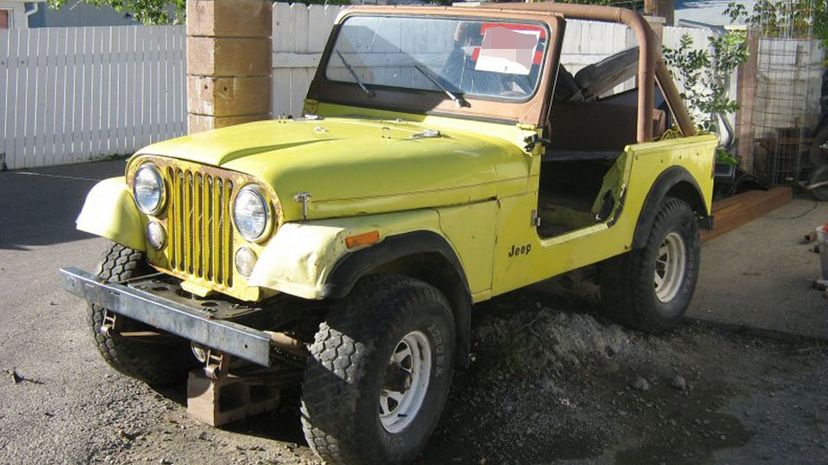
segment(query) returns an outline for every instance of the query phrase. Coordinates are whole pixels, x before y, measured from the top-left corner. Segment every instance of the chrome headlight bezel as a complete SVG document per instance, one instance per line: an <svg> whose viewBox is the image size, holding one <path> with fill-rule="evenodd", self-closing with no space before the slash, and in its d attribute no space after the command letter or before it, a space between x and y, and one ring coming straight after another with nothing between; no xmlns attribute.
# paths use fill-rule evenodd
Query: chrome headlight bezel
<svg viewBox="0 0 828 465"><path fill-rule="evenodd" d="M251 183L244 186L237 192L233 200L232 209L232 218L235 229L247 242L260 243L269 237L272 230L274 216L272 207L268 197L260 186ZM238 204L243 195L249 195L253 195L261 207L264 215L264 223L260 231L248 231L240 227L240 222L238 218L239 212Z"/></svg>
<svg viewBox="0 0 828 465"><path fill-rule="evenodd" d="M156 216L162 211L166 204L166 199L167 191L165 182L160 170L153 162L148 162L143 164L136 170L132 180L132 188L133 198L137 207L144 213L148 215ZM138 181L143 173L149 173L159 192L158 201L153 205L146 205L139 196L138 185Z"/></svg>

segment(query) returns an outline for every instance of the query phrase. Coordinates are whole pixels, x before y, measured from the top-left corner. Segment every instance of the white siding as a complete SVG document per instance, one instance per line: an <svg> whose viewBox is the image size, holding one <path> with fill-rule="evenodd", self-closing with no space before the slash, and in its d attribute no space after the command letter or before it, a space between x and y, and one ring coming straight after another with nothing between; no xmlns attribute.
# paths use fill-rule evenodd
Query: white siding
<svg viewBox="0 0 828 465"><path fill-rule="evenodd" d="M285 115L301 116L305 96L336 18L343 8L338 6L333 6L274 3L273 14L273 80L272 104L274 116Z"/></svg>

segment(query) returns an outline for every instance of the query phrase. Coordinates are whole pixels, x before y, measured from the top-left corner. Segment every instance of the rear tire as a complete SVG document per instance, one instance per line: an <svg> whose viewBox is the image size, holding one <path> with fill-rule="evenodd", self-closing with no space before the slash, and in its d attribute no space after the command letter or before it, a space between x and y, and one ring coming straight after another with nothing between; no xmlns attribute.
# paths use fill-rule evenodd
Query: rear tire
<svg viewBox="0 0 828 465"><path fill-rule="evenodd" d="M681 319L690 303L697 282L700 259L700 243L696 217L690 206L683 200L666 197L654 221L645 246L610 260L601 265L601 299L605 314L617 322L636 329L655 334L661 333L675 327Z"/></svg>
<svg viewBox="0 0 828 465"><path fill-rule="evenodd" d="M453 370L455 339L452 313L446 298L435 288L418 280L394 275L377 275L361 280L340 308L331 309L326 321L320 324L305 373L302 401L302 424L306 439L314 452L330 465L388 465L409 463L421 452L437 424L448 396Z"/></svg>
<svg viewBox="0 0 828 465"><path fill-rule="evenodd" d="M106 311L104 307L89 304L89 320L96 346L105 361L119 372L157 386L177 384L185 379L189 369L195 366L195 359L191 354L187 343L182 339L180 343L161 343L141 342L118 335L109 336L100 334L99 330L103 324ZM150 267L146 264L145 253L114 243L109 246L99 266L97 276L107 282L119 282L151 272ZM153 331L152 327L131 319L118 315L120 329L125 332L142 331Z"/></svg>

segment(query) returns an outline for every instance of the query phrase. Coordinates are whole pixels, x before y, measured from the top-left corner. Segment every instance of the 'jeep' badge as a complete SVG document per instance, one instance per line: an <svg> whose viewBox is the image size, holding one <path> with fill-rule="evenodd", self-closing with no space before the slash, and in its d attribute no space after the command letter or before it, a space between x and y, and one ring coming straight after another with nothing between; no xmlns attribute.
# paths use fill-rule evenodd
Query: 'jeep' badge
<svg viewBox="0 0 828 465"><path fill-rule="evenodd" d="M523 245L512 245L508 255L510 258L519 256L523 255L527 255L531 252L532 248L531 244L527 244Z"/></svg>

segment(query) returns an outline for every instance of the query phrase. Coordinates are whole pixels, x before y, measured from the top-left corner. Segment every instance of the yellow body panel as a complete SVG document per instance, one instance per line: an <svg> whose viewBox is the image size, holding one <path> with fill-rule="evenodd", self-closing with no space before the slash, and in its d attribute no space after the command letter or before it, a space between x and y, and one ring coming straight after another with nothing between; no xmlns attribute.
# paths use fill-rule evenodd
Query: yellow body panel
<svg viewBox="0 0 828 465"><path fill-rule="evenodd" d="M430 231L439 233L439 217L436 211L428 209L407 212L315 221L304 223L288 223L283 225L265 247L249 280L251 284L268 288L309 299L319 299L323 297L325 282L336 264L347 254L360 249L349 250L345 244L345 238L372 231L379 231L381 239L398 234L415 231Z"/></svg>
<svg viewBox="0 0 828 465"><path fill-rule="evenodd" d="M714 136L697 136L628 146L615 168L622 178L616 189L624 192L623 207L612 223L597 224L552 238L541 238L532 222L533 210L538 209L538 187L541 157L527 152L517 144L527 129L498 124L485 128L505 139L486 146L503 148L487 162L491 171L480 169L466 177L462 187L391 193L385 196L317 200L308 221L300 222L286 218L300 213L281 214L273 238L261 244L251 244L234 234L228 221L216 232L232 242L232 250L222 252L202 243L190 229L196 224L175 224L168 213L152 219L161 223L171 235L182 234L184 241L173 241L176 250L155 251L145 245L144 232L149 218L135 208L127 184L141 162L148 160L186 170L218 172L238 186L257 181L265 187L277 210L301 209L279 185L262 182L275 169L272 160L262 155L249 155L234 159L233 168L243 168L245 172L205 166L197 163L143 155L136 157L127 169L127 183L122 177L104 181L93 189L78 220L78 228L147 252L152 265L184 279L192 289L211 289L244 300L255 301L279 291L313 299L323 298L325 282L332 268L348 251L343 238L377 229L383 238L417 230L434 231L447 239L461 263L475 302L629 251L638 219L650 188L661 173L671 166L682 166L697 180L709 212L712 193L712 154L716 144ZM232 285L171 265L171 257L189 248L201 251L205 262L224 254L221 264L223 273L234 273ZM261 258L249 280L235 274L230 258L242 246L250 247ZM359 190L382 176L382 169L375 172L362 172L348 181L331 182L330 192ZM194 191L179 191L164 171L167 184L173 187L170 198L175 205L187 204L199 212L204 198ZM423 118L417 123L451 132L452 123L445 118ZM478 155L462 153L456 156L470 159L470 166L484 166ZM425 164L407 178L427 176L434 168ZM358 117L391 116L371 109ZM323 169L326 160L309 163L317 169ZM364 167L368 156L363 155L355 165ZM475 124L466 121L453 123L462 127ZM387 146L370 153L377 158ZM394 207L398 212L384 213ZM221 138L220 130L212 137Z"/></svg>
<svg viewBox="0 0 828 465"><path fill-rule="evenodd" d="M529 158L522 148L523 139L535 132L512 125L459 120L450 118L385 112L347 107L323 106L337 115L317 119L261 121L187 136L154 144L139 151L139 155L153 155L200 163L250 175L269 188L281 206L283 220L320 219L465 204L525 190ZM300 192L311 193L307 219L303 217L302 205L292 199ZM420 137L425 130L440 131L439 137Z"/></svg>
<svg viewBox="0 0 828 465"><path fill-rule="evenodd" d="M708 213L711 205L713 183L712 174L713 152L717 144L716 137L707 135L627 146L622 188L625 192L621 213L611 226L605 222L547 239L541 238L530 223L531 213L537 206L537 191L502 199L497 227L498 239L494 255L493 295L501 294L541 280L610 258L630 250L637 223L648 194L659 175L671 166L682 166L690 172L699 184ZM511 253L514 247L520 248L530 246L529 253Z"/></svg>

